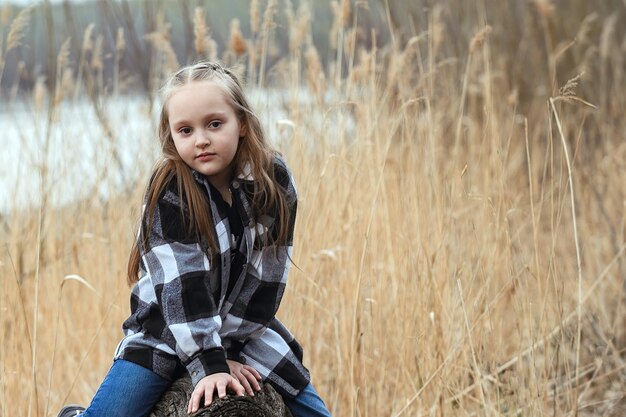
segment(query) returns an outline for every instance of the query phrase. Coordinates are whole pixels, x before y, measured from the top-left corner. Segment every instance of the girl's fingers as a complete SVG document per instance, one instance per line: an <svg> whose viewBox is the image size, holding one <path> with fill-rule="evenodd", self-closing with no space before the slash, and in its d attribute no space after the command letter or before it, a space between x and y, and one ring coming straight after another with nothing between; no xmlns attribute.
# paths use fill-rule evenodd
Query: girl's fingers
<svg viewBox="0 0 626 417"><path fill-rule="evenodd" d="M226 394L226 388L227 384L226 383L218 382L217 385L218 398L223 398ZM210 402L209 403L210 405Z"/></svg>
<svg viewBox="0 0 626 417"><path fill-rule="evenodd" d="M245 390L246 393L251 396L254 396L254 392L246 375L244 374L242 369L242 373L237 376L238 380Z"/></svg>
<svg viewBox="0 0 626 417"><path fill-rule="evenodd" d="M253 387L255 391L260 391L260 386L258 381L254 374L250 371L248 369L244 368L241 372L247 383Z"/></svg>
<svg viewBox="0 0 626 417"><path fill-rule="evenodd" d="M242 385L237 379L233 378L232 378L230 383L229 384L231 388L235 391L236 395L243 396L245 393L244 387Z"/></svg>
<svg viewBox="0 0 626 417"><path fill-rule="evenodd" d="M188 408L188 412L189 414L193 413L197 411L200 405L200 401L203 394L204 394L204 390L196 388L193 392L189 402ZM212 393L212 388L211 390L211 395ZM210 398L211 396L207 397Z"/></svg>
<svg viewBox="0 0 626 417"><path fill-rule="evenodd" d="M243 368L248 371L252 373L256 379L260 381L262 379L261 376L257 370L252 367L248 365L244 365Z"/></svg>
<svg viewBox="0 0 626 417"><path fill-rule="evenodd" d="M204 403L205 407L208 407L212 402L213 393L215 388L216 387L213 384L207 385L204 391ZM219 393L219 389L218 387L218 391Z"/></svg>
<svg viewBox="0 0 626 417"><path fill-rule="evenodd" d="M243 395L247 391L252 395L252 389L245 376L239 372L239 377L234 377L228 374L218 374L207 377L198 382L192 393L191 397L188 404L187 412L190 414L197 412L200 406L203 395L204 397L204 406L207 407L212 404L213 396L216 389L219 398L225 397L227 393L227 388L230 387L238 395ZM239 378L247 385L245 390L244 387L237 378Z"/></svg>

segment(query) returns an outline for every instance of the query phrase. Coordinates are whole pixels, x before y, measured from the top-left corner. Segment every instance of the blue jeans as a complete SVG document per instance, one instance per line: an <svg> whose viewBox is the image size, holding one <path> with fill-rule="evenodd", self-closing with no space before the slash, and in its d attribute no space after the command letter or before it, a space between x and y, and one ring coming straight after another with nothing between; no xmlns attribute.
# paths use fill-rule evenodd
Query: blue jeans
<svg viewBox="0 0 626 417"><path fill-rule="evenodd" d="M129 361L118 359L113 364L89 406L80 417L147 417L156 403L171 384L171 382L148 369Z"/></svg>
<svg viewBox="0 0 626 417"><path fill-rule="evenodd" d="M148 417L152 409L169 386L171 382L148 369L129 361L118 359L113 364L89 406L80 417ZM331 417L323 402L310 383L298 396L293 399L284 398L285 403L295 417Z"/></svg>
<svg viewBox="0 0 626 417"><path fill-rule="evenodd" d="M318 394L310 382L294 399L284 398L284 401L294 417L331 417L330 413L326 407L323 401Z"/></svg>

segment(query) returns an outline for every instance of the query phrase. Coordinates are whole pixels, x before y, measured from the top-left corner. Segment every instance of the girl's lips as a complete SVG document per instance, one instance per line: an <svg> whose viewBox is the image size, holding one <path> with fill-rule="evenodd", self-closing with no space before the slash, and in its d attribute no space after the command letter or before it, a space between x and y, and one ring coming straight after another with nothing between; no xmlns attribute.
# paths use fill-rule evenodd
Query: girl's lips
<svg viewBox="0 0 626 417"><path fill-rule="evenodd" d="M213 153L203 153L199 155L195 158L203 162L206 162L212 160L215 156L215 154Z"/></svg>

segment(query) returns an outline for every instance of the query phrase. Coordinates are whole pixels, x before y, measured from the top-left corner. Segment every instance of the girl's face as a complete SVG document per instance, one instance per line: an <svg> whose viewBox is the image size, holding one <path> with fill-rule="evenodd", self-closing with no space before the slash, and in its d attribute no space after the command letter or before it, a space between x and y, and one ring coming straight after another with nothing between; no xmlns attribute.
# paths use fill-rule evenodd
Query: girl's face
<svg viewBox="0 0 626 417"><path fill-rule="evenodd" d="M195 81L178 88L173 92L166 104L169 116L169 125L174 143L178 153L183 161L191 168L205 175L213 186L219 189L223 189L228 186L233 177L232 164L239 142L239 138L245 135L245 127L241 125L235 112L222 88L215 81Z"/></svg>

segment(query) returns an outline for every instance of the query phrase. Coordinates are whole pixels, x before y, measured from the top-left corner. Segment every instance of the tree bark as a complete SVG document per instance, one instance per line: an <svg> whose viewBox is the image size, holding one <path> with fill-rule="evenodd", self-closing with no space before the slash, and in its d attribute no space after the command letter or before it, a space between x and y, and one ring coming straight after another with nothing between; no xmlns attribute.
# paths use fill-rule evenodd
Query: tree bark
<svg viewBox="0 0 626 417"><path fill-rule="evenodd" d="M261 384L261 390L254 397L229 395L221 399L215 397L209 407L200 409L193 417L292 417L281 396L274 390L270 384ZM175 381L163 395L152 411L149 417L190 417L187 413L187 405L193 389L190 378L186 376Z"/></svg>

